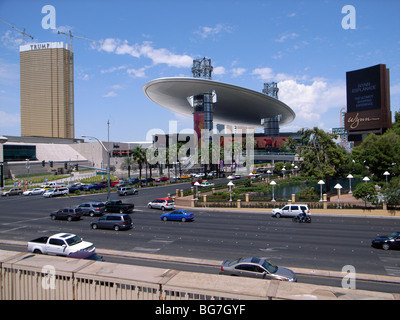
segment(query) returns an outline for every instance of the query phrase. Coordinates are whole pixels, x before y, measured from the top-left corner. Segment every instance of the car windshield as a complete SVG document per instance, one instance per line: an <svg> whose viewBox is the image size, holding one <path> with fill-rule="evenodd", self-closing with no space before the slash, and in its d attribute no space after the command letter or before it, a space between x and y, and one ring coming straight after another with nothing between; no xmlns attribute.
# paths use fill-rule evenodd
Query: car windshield
<svg viewBox="0 0 400 320"><path fill-rule="evenodd" d="M66 239L66 243L67 242L69 246L72 246L77 244L83 241L82 240L82 239L77 236L74 236L68 239Z"/></svg>
<svg viewBox="0 0 400 320"><path fill-rule="evenodd" d="M271 273L275 273L277 271L278 267L273 265L267 261L265 259L263 263L262 264L262 265L267 271Z"/></svg>
<svg viewBox="0 0 400 320"><path fill-rule="evenodd" d="M399 235L399 233L395 232L397 233L394 233L388 236L388 239L393 239L398 237Z"/></svg>

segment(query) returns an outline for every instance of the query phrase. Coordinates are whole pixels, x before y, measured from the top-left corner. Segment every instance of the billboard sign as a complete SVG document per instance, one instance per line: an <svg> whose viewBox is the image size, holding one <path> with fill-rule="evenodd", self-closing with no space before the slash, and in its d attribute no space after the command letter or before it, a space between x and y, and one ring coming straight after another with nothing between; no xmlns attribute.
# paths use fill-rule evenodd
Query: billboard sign
<svg viewBox="0 0 400 320"><path fill-rule="evenodd" d="M380 65L375 66L359 70L352 71L346 73L347 97L347 112L355 112L372 110L381 108L381 86Z"/></svg>
<svg viewBox="0 0 400 320"><path fill-rule="evenodd" d="M389 71L383 63L375 66L348 72L346 74L347 104L347 112L345 115L345 129L349 134L349 140L353 142L357 135L373 132L382 134L386 129L391 127L390 96ZM360 136L357 141L362 141Z"/></svg>

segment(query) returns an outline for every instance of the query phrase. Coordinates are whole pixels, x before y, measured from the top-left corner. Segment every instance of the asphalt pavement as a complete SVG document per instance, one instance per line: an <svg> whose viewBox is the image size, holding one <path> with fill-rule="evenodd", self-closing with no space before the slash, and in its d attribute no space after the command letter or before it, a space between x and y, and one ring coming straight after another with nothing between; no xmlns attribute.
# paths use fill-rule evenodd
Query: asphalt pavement
<svg viewBox="0 0 400 320"><path fill-rule="evenodd" d="M28 241L37 237L62 232L71 232L95 244L97 248L123 251L221 261L242 256L258 256L266 258L275 264L291 268L303 268L323 270L341 271L344 266L353 265L357 273L399 277L400 273L400 251L385 251L370 247L371 240L378 235L388 234L400 230L400 219L388 219L353 217L314 216L312 224L297 224L288 219L271 218L270 211L250 212L242 211L236 212L195 209L195 222L165 222L160 219L162 210L147 209L147 201L172 193L177 189L187 188L190 184L184 184L140 189L139 195L120 197L113 192L112 198L135 203L135 211L132 215L134 223L133 229L126 231L92 230L89 225L94 218L85 216L79 221L52 221L49 216L51 211L67 206L74 206L89 200L105 200L107 194L100 194L76 197L76 196L46 199L40 196L17 196L0 198L0 240ZM390 287L390 292L400 292L400 285Z"/></svg>

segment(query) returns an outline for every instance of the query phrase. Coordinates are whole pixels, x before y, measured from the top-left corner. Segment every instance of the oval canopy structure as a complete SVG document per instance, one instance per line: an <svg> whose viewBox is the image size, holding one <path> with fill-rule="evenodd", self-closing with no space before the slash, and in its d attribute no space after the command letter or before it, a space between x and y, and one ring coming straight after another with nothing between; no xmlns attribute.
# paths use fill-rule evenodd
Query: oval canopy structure
<svg viewBox="0 0 400 320"><path fill-rule="evenodd" d="M217 101L214 105L214 121L219 123L249 126L261 126L261 119L280 116L280 125L287 124L293 121L295 117L294 111L288 106L282 102L265 94L237 86L205 79L174 77L172 78L162 78L151 81L144 86L143 90L146 96L153 102L174 112L188 116L192 116L193 112L193 108L188 101L189 97L204 93L215 91L217 97Z"/></svg>

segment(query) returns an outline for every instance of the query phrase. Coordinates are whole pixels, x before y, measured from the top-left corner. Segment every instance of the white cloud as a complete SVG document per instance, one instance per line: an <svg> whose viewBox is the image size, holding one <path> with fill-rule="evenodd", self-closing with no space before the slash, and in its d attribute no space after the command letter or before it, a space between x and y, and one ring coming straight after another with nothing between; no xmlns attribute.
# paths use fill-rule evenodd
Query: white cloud
<svg viewBox="0 0 400 320"><path fill-rule="evenodd" d="M292 40L300 36L296 33L289 33L282 35L280 38L275 40L276 42L280 42L281 43L286 41L287 40Z"/></svg>
<svg viewBox="0 0 400 320"><path fill-rule="evenodd" d="M240 68L241 67L237 68L234 68L231 70L232 74L233 75L231 76L235 78L240 76L246 72L246 69L244 68Z"/></svg>
<svg viewBox="0 0 400 320"><path fill-rule="evenodd" d="M310 85L299 83L295 80L284 80L278 83L279 92L278 95L279 99L290 107L295 111L297 122L301 123L301 127L311 127L319 125L321 126L320 117L330 109L336 109L340 110L340 107L345 105L346 101L346 88L344 83L328 83L327 81L319 80L313 81Z"/></svg>
<svg viewBox="0 0 400 320"><path fill-rule="evenodd" d="M127 68L127 66L123 65L122 66L107 68L109 69L104 69L100 71L101 73L102 74L107 73L111 73L117 71L122 70Z"/></svg>
<svg viewBox="0 0 400 320"><path fill-rule="evenodd" d="M5 112L0 110L0 128L11 127L19 126L20 124L20 115L18 114L9 114Z"/></svg>
<svg viewBox="0 0 400 320"><path fill-rule="evenodd" d="M272 69L267 67L263 68L257 68L253 70L252 75L256 75L260 78L259 79L267 81L268 80L273 80L274 76L274 73Z"/></svg>
<svg viewBox="0 0 400 320"><path fill-rule="evenodd" d="M216 75L222 75L226 73L226 71L225 67L219 66L218 67L214 67L213 70L213 74Z"/></svg>
<svg viewBox="0 0 400 320"><path fill-rule="evenodd" d="M200 35L200 37L204 39L210 37L210 36L214 36L223 33L231 33L233 29L232 27L222 24L218 24L214 27L210 27L206 26L199 27L199 29L194 33Z"/></svg>
<svg viewBox="0 0 400 320"><path fill-rule="evenodd" d="M111 91L106 94L102 96L105 98L108 98L117 96L117 93L115 91Z"/></svg>
<svg viewBox="0 0 400 320"><path fill-rule="evenodd" d="M127 54L137 58L145 57L151 59L154 65L161 64L166 64L172 67L184 67L186 68L191 66L193 62L193 58L188 55L175 54L164 48L157 49L153 47L153 43L148 41L144 42L141 44L136 44L130 45L127 40L122 41L119 39L109 38L102 41L100 47L99 45L98 50L121 55Z"/></svg>
<svg viewBox="0 0 400 320"><path fill-rule="evenodd" d="M395 95L400 94L400 83L396 83L398 84L393 85L390 87L390 91L391 95Z"/></svg>
<svg viewBox="0 0 400 320"><path fill-rule="evenodd" d="M144 68L137 69L133 69L133 68L127 70L127 73L131 76L135 78L142 78L146 76L145 73L146 68L142 67Z"/></svg>
<svg viewBox="0 0 400 320"><path fill-rule="evenodd" d="M1 36L0 37L0 43L5 47L11 50L17 50L23 43L22 35L16 31L8 30ZM29 38L25 36L26 40L31 39Z"/></svg>
<svg viewBox="0 0 400 320"><path fill-rule="evenodd" d="M266 67L264 68L257 68L253 70L251 74L257 76L260 80L267 81L277 81L292 80L299 79L303 80L307 80L307 77L305 76L300 77L296 76L289 75L284 73L277 73L276 75L272 68Z"/></svg>

